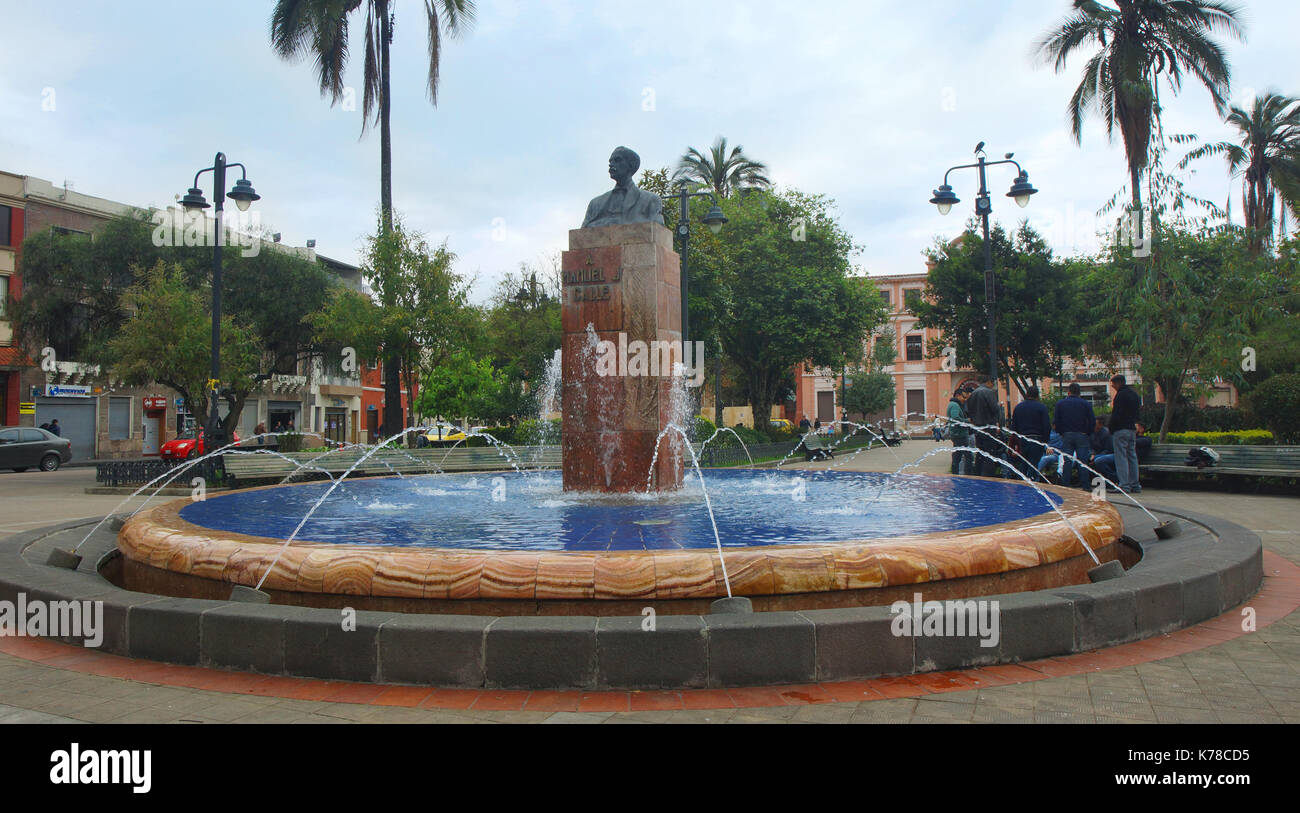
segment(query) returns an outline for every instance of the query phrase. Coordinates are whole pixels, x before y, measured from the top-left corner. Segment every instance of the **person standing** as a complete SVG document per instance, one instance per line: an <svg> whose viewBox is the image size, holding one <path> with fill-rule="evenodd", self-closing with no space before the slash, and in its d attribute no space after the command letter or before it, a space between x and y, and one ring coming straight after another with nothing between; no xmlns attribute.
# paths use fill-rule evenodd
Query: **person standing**
<svg viewBox="0 0 1300 813"><path fill-rule="evenodd" d="M997 471L997 459L1000 443L998 433L1001 423L1001 411L995 388L997 384L991 376L985 375L981 377L981 385L967 398L966 407L970 423L978 427L979 431L975 432L977 448L986 453L978 456L975 463L975 475L980 476L995 476Z"/></svg>
<svg viewBox="0 0 1300 813"><path fill-rule="evenodd" d="M1111 378L1111 385L1115 392L1109 424L1118 485L1128 493L1140 493L1136 437L1136 425L1140 416L1141 397L1132 387L1128 386L1124 375L1117 375Z"/></svg>
<svg viewBox="0 0 1300 813"><path fill-rule="evenodd" d="M51 433L57 436L61 436L61 430L58 419L55 419L50 422L48 429Z"/></svg>
<svg viewBox="0 0 1300 813"><path fill-rule="evenodd" d="M1076 466L1074 457L1084 463L1092 458L1091 436L1096 420L1091 404L1080 396L1081 390L1077 383L1071 383L1067 389L1067 396L1056 404L1054 416L1056 427L1062 438L1063 465L1061 469L1061 485L1070 487L1075 468L1079 471L1080 487L1086 491L1090 488L1090 479L1083 468Z"/></svg>
<svg viewBox="0 0 1300 813"><path fill-rule="evenodd" d="M970 430L963 424L969 420L963 405L969 397L970 390L960 386L953 394L947 406L946 414L949 421L947 425L948 433L954 447L969 446ZM971 472L972 452L962 449L955 449L952 454L951 473L955 475L963 475Z"/></svg>
<svg viewBox="0 0 1300 813"><path fill-rule="evenodd" d="M1020 454L1024 459L1016 458L1018 463L1017 468L1032 479L1037 478L1037 463L1045 455L1045 445L1051 434L1051 418L1047 408L1039 399L1039 389L1032 385L1025 390L1025 400L1018 404L1013 411L1011 421L1011 430L1025 437L1020 438Z"/></svg>

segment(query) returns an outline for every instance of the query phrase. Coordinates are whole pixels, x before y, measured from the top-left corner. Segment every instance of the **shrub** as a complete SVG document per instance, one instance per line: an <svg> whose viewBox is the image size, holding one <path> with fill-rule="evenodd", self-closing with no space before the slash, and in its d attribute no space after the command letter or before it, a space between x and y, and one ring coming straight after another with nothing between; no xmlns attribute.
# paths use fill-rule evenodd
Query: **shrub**
<svg viewBox="0 0 1300 813"><path fill-rule="evenodd" d="M715 423L702 415L697 415L694 417L693 442L702 442L710 438L716 430ZM715 443L719 439L715 439Z"/></svg>
<svg viewBox="0 0 1300 813"><path fill-rule="evenodd" d="M1236 430L1238 431L1168 433L1166 442L1177 444L1208 445L1267 445L1273 443L1274 437L1273 433L1265 430Z"/></svg>
<svg viewBox="0 0 1300 813"><path fill-rule="evenodd" d="M1300 406L1300 374L1289 373L1270 377L1253 390L1249 396L1250 409L1256 418L1271 430L1280 443L1293 443L1300 442L1300 424L1297 420L1297 410Z"/></svg>
<svg viewBox="0 0 1300 813"><path fill-rule="evenodd" d="M1200 407L1183 403L1175 404L1170 420L1169 432L1219 432L1263 428L1259 421L1246 410L1232 407ZM1164 416L1165 404L1144 404L1140 413L1140 420L1153 434L1158 431Z"/></svg>
<svg viewBox="0 0 1300 813"><path fill-rule="evenodd" d="M304 437L301 433L295 432L286 432L278 435L277 440L277 451L284 453L297 452L302 450Z"/></svg>

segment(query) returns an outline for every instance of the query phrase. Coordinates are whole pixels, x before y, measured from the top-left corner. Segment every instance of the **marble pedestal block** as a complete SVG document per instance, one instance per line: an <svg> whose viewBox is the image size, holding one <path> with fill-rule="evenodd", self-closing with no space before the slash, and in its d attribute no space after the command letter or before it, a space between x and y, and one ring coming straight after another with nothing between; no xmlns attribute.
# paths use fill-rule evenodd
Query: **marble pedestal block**
<svg viewBox="0 0 1300 813"><path fill-rule="evenodd" d="M658 442L658 458L652 471L657 436L672 418L673 361L682 361L680 268L678 255L673 251L671 233L662 225L646 222L571 230L568 250L562 253L563 294L562 315L562 430L563 489L573 491L620 492L673 490L681 486L685 449L679 434L671 432Z"/></svg>

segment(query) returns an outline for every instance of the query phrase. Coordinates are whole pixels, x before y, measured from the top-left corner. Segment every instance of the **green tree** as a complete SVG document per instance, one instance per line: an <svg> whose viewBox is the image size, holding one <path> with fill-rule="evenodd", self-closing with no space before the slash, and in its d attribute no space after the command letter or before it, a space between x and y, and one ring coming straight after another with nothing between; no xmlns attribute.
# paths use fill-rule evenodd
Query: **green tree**
<svg viewBox="0 0 1300 813"><path fill-rule="evenodd" d="M506 396L516 402L516 409L507 413L507 417L516 417L532 411L525 404L525 384L532 386L539 384L547 363L561 344L561 305L559 279L555 273L539 273L537 268L522 264L520 271L507 273L499 283L483 313L482 340L477 349L489 357L493 365L512 385Z"/></svg>
<svg viewBox="0 0 1300 813"><path fill-rule="evenodd" d="M209 288L212 247L157 239L159 213L136 211L109 220L93 234L59 233L51 229L27 236L23 248L24 295L15 307L20 336L25 345L51 344L60 359L108 364L105 349L130 315L120 307L123 294L138 281L137 273L161 262L176 270L191 288ZM223 249L223 311L253 330L256 348L265 355L265 366L272 372L295 373L297 361L314 352L306 316L320 307L333 276L320 264L266 243L252 254L233 244Z"/></svg>
<svg viewBox="0 0 1300 813"><path fill-rule="evenodd" d="M897 343L893 329L885 329L877 332L870 352L864 362L848 367L846 374L847 380L844 395L846 413L865 417L891 409L897 399L894 378L884 368L893 364L897 356Z"/></svg>
<svg viewBox="0 0 1300 813"><path fill-rule="evenodd" d="M155 382L168 386L180 394L193 414L207 416L211 408L209 381L211 340L210 292L192 287L179 266L167 266L160 261L148 270L137 274L135 282L122 294L121 308L130 314L107 345L107 357L115 374L130 385L137 386ZM260 352L255 335L229 315L223 315L221 330L222 369L224 378L220 396L230 407L222 426L229 437L233 433L259 368Z"/></svg>
<svg viewBox="0 0 1300 813"><path fill-rule="evenodd" d="M684 181L712 191L720 197L730 197L732 193L751 188L766 189L771 188L771 180L766 176L767 166L746 156L741 145L735 145L728 154L726 138L720 136L706 153L690 147L681 158L672 180L674 184Z"/></svg>
<svg viewBox="0 0 1300 813"><path fill-rule="evenodd" d="M718 235L699 229L700 239L692 243L692 324L696 319L695 277L701 278L713 289L711 318L715 319L724 351L735 364L747 400L760 424L799 363L839 368L846 358L859 357L868 332L886 319L883 302L875 292L851 277L851 257L857 248L832 214L832 203L827 197L794 191L772 192L756 190L720 202L730 221Z"/></svg>
<svg viewBox="0 0 1300 813"><path fill-rule="evenodd" d="M1275 282L1266 260L1253 256L1241 235L1231 232L1191 231L1157 223L1153 253L1145 267L1134 265L1123 248L1113 247L1086 283L1095 303L1087 336L1089 354L1113 360L1120 356L1139 357L1138 370L1143 380L1160 385L1166 407L1159 436L1163 442L1174 410L1182 398L1202 392L1217 377L1238 381L1243 348L1250 345L1251 328L1277 307L1271 295Z"/></svg>
<svg viewBox="0 0 1300 813"><path fill-rule="evenodd" d="M1058 368L1059 358L1079 355L1082 348L1082 321L1080 271L1057 261L1041 236L1025 222L1011 237L998 225L990 233L996 289L996 342L999 368L1021 393ZM933 265L929 273L923 298L910 309L918 316L918 326L941 330L942 338L933 340L927 351L930 357L942 356L947 345L954 348L957 367L988 369L988 327L984 272L985 265L983 239L972 223L960 237L950 243L938 243L927 253Z"/></svg>
<svg viewBox="0 0 1300 813"><path fill-rule="evenodd" d="M395 17L391 0L277 0L271 16L271 42L276 52L284 59L295 60L307 57L314 59L317 79L322 96L328 95L333 106L345 97L344 77L349 53L349 16L365 5L365 29L363 67L363 133L373 117L380 127L380 193L381 233L387 233L393 223L390 100L390 53ZM425 0L428 53L426 86L431 103L436 106L442 54L442 35L458 36L472 25L475 7L471 0ZM386 407L383 418L383 433L388 437L400 431L404 424L399 387L403 372L398 354L384 354ZM396 299L381 297L381 303L387 310L398 306Z"/></svg>
<svg viewBox="0 0 1300 813"><path fill-rule="evenodd" d="M1059 73L1065 69L1069 58L1082 51L1093 51L1084 68L1083 75L1066 108L1074 141L1081 143L1083 119L1094 108L1104 121L1108 138L1119 128L1129 169L1132 211L1141 212L1141 173L1147 166L1153 130L1159 118L1158 81L1163 75L1173 93L1179 92L1185 74L1194 76L1209 92L1216 109L1221 115L1226 111L1231 72L1223 49L1210 35L1221 32L1243 40L1238 7L1222 0L1113 0L1114 6L1095 0L1074 0L1072 13L1037 43L1036 52Z"/></svg>
<svg viewBox="0 0 1300 813"><path fill-rule="evenodd" d="M448 420L459 420L469 417L490 420L499 417L502 391L508 384L487 358L476 358L466 350L454 351L442 364L428 371L423 379L418 398L418 408L422 414L439 417Z"/></svg>
<svg viewBox="0 0 1300 813"><path fill-rule="evenodd" d="M340 285L331 293L323 307L308 318L317 341L334 348L352 347L360 358L383 358L386 377L394 367L401 378L386 378L384 437L392 437L406 427L400 398L387 395L387 390L404 384L408 393L416 393L415 384L465 342L478 318L467 304L468 284L452 268L455 257L444 244L432 248L421 234L409 231L396 213L386 230L381 219L376 235L369 236L362 263L362 275L374 298ZM398 426L390 431L390 416L395 414Z"/></svg>
<svg viewBox="0 0 1300 813"><path fill-rule="evenodd" d="M1177 165L1182 168L1192 161L1207 156L1220 155L1225 159L1230 175L1242 177L1242 201L1246 227L1250 232L1250 249L1258 254L1271 241L1275 212L1275 198L1280 197L1283 204L1300 213L1300 100L1271 93L1254 98L1250 111L1234 106L1225 121L1238 130L1240 142L1223 141L1204 144L1192 150ZM1196 136L1187 136L1179 141L1193 142Z"/></svg>

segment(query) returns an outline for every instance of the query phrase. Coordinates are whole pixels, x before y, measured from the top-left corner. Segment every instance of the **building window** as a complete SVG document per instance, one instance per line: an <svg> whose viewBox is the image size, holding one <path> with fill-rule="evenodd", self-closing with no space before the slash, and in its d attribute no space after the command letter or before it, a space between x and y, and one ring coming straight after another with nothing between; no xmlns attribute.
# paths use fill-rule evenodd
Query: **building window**
<svg viewBox="0 0 1300 813"><path fill-rule="evenodd" d="M131 397L109 397L109 440L124 440L130 438L130 429Z"/></svg>
<svg viewBox="0 0 1300 813"><path fill-rule="evenodd" d="M12 238L12 207L5 205L0 205L0 246L10 246Z"/></svg>
<svg viewBox="0 0 1300 813"><path fill-rule="evenodd" d="M910 419L914 419L922 417L926 415L925 402L925 389L908 389L905 394L906 396L906 410Z"/></svg>
<svg viewBox="0 0 1300 813"><path fill-rule="evenodd" d="M910 334L905 337L906 347L906 353L905 357L906 361L919 361L923 360L923 336L919 334Z"/></svg>
<svg viewBox="0 0 1300 813"><path fill-rule="evenodd" d="M919 304L921 296L921 289L904 289L904 303L907 310L914 311L917 304Z"/></svg>
<svg viewBox="0 0 1300 813"><path fill-rule="evenodd" d="M0 275L0 319L8 318L8 304L10 288L10 279L8 275Z"/></svg>
<svg viewBox="0 0 1300 813"><path fill-rule="evenodd" d="M889 289L880 289L879 293L885 305L887 310L889 310L891 305L891 293Z"/></svg>

